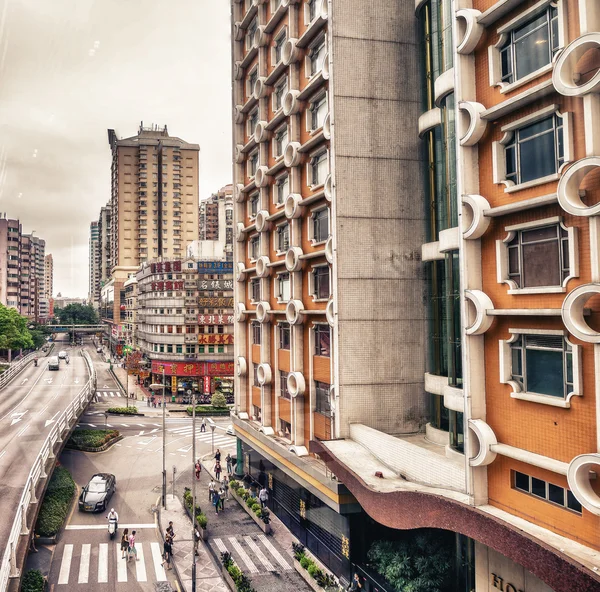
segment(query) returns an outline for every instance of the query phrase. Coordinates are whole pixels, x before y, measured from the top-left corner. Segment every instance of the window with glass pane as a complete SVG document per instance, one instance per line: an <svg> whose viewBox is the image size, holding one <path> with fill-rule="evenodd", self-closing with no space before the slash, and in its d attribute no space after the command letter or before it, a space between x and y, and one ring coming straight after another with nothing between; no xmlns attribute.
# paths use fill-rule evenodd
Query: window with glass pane
<svg viewBox="0 0 600 592"><path fill-rule="evenodd" d="M570 273L568 231L559 224L549 226L517 231L515 236L508 244L508 278L515 282L518 288L561 286Z"/></svg>
<svg viewBox="0 0 600 592"><path fill-rule="evenodd" d="M260 239L257 234L249 239L249 253L250 259L255 260L258 258L259 252L259 243Z"/></svg>
<svg viewBox="0 0 600 592"><path fill-rule="evenodd" d="M513 136L510 141L505 147L506 167L506 179L510 180L517 184L523 183L557 173L564 162L563 126L561 117L554 115L514 131Z"/></svg>
<svg viewBox="0 0 600 592"><path fill-rule="evenodd" d="M290 349L291 332L289 323L281 323L278 325L279 335L279 349L288 350Z"/></svg>
<svg viewBox="0 0 600 592"><path fill-rule="evenodd" d="M259 157L258 150L250 155L248 162L248 176L250 177L254 177L256 173L258 166L258 161Z"/></svg>
<svg viewBox="0 0 600 592"><path fill-rule="evenodd" d="M260 280L258 279L253 279L251 282L251 300L255 302L256 302L260 301Z"/></svg>
<svg viewBox="0 0 600 592"><path fill-rule="evenodd" d="M329 212L328 208L325 208L312 213L313 235L312 239L316 242L323 242L327 240L329 235Z"/></svg>
<svg viewBox="0 0 600 592"><path fill-rule="evenodd" d="M248 26L245 38L246 51L252 48L254 41L254 35L257 28L257 20L255 16Z"/></svg>
<svg viewBox="0 0 600 592"><path fill-rule="evenodd" d="M290 394L287 385L288 372L280 371L280 391L279 393L281 397L286 399L290 399Z"/></svg>
<svg viewBox="0 0 600 592"><path fill-rule="evenodd" d="M322 324L318 324L314 326L315 348L315 355L319 356L330 357L330 326Z"/></svg>
<svg viewBox="0 0 600 592"><path fill-rule="evenodd" d="M308 22L312 22L316 17L316 11L317 1L319 0L308 0L307 2L308 18Z"/></svg>
<svg viewBox="0 0 600 592"><path fill-rule="evenodd" d="M250 113L248 120L248 136L252 136L254 134L259 118L259 113L257 108Z"/></svg>
<svg viewBox="0 0 600 592"><path fill-rule="evenodd" d="M327 99L326 95L322 95L311 103L308 114L309 120L309 129L312 131L321 128L322 126L328 111Z"/></svg>
<svg viewBox="0 0 600 592"><path fill-rule="evenodd" d="M276 112L282 108L283 104L283 98L287 92L288 88L287 77L284 77L281 81L277 83L274 89L273 94L273 111Z"/></svg>
<svg viewBox="0 0 600 592"><path fill-rule="evenodd" d="M258 379L258 364L254 364L253 367L253 386L260 386ZM256 411L254 414L256 415Z"/></svg>
<svg viewBox="0 0 600 592"><path fill-rule="evenodd" d="M325 39L323 38L309 50L310 76L313 76L322 70L326 54L326 50Z"/></svg>
<svg viewBox="0 0 600 592"><path fill-rule="evenodd" d="M290 298L290 277L289 273L282 273L277 276L277 281L278 299L284 301L288 301Z"/></svg>
<svg viewBox="0 0 600 592"><path fill-rule="evenodd" d="M507 39L501 50L502 82L511 83L524 77L551 63L553 57L559 48L558 19L558 13L557 8L550 6L545 12L534 17L524 24L514 29L507 34Z"/></svg>
<svg viewBox="0 0 600 592"><path fill-rule="evenodd" d="M261 343L261 327L260 323L256 322L252 322L252 343L255 345L260 345ZM256 364L255 366L255 370L257 368Z"/></svg>
<svg viewBox="0 0 600 592"><path fill-rule="evenodd" d="M252 95L256 81L258 78L258 70L256 67L249 75L248 79L248 83L247 94L248 96Z"/></svg>
<svg viewBox="0 0 600 592"><path fill-rule="evenodd" d="M514 486L515 488L528 493L530 492L530 477L527 475L520 472L514 472Z"/></svg>
<svg viewBox="0 0 600 592"><path fill-rule="evenodd" d="M329 168L327 151L323 151L312 158L310 163L311 169L311 184L315 186L324 184Z"/></svg>
<svg viewBox="0 0 600 592"><path fill-rule="evenodd" d="M287 125L278 130L275 135L274 138L275 156L278 157L283 156L285 148L288 143L288 130Z"/></svg>
<svg viewBox="0 0 600 592"><path fill-rule="evenodd" d="M277 248L278 252L286 252L289 247L289 224L285 224L278 227L277 232Z"/></svg>
<svg viewBox="0 0 600 592"><path fill-rule="evenodd" d="M313 274L313 284L314 288L313 295L318 299L328 299L330 295L330 283L329 266L314 267Z"/></svg>
<svg viewBox="0 0 600 592"><path fill-rule="evenodd" d="M279 63L282 58L282 50L286 40L286 34L284 30L280 35L276 38L274 48L274 65Z"/></svg>
<svg viewBox="0 0 600 592"><path fill-rule="evenodd" d="M511 343L512 379L519 384L524 392L566 398L569 393L573 391L573 372L572 347L562 335L520 335L515 342Z"/></svg>
<svg viewBox="0 0 600 592"><path fill-rule="evenodd" d="M328 417L331 416L330 393L330 385L326 383L315 381L315 411L319 413Z"/></svg>
<svg viewBox="0 0 600 592"><path fill-rule="evenodd" d="M275 203L279 204L283 204L286 198L289 194L289 178L287 174L286 175L279 177L276 181L273 189L275 193Z"/></svg>
<svg viewBox="0 0 600 592"><path fill-rule="evenodd" d="M259 199L259 194L254 194L250 196L250 202L249 200L250 209L249 214L251 218L257 217L256 216L258 211Z"/></svg>
<svg viewBox="0 0 600 592"><path fill-rule="evenodd" d="M531 495L537 498L564 508L581 514L582 510L581 504L577 500L570 490L535 477L517 471L513 471L513 485L514 489Z"/></svg>

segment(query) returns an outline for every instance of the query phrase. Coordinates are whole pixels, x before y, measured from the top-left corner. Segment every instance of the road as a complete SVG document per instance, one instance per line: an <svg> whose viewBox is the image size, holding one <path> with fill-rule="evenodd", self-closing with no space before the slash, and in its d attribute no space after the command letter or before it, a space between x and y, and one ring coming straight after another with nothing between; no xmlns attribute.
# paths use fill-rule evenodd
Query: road
<svg viewBox="0 0 600 592"><path fill-rule="evenodd" d="M54 353L64 349L70 356L70 365L61 360L59 371L48 371L44 357L40 359L40 363L36 368L32 363L1 391L0 398L0 515L13 516L22 494L24 485L34 462L42 447L44 441L57 418L69 403L81 390L89 378L87 366L84 359L80 354L81 348L71 348L65 340L56 343ZM7 541L12 525L12 519L0 521L0 540Z"/></svg>

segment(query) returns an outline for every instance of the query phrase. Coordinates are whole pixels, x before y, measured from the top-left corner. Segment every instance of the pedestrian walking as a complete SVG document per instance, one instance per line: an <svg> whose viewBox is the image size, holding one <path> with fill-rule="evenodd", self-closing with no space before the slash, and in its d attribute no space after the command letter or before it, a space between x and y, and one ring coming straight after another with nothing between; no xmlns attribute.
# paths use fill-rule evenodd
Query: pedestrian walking
<svg viewBox="0 0 600 592"><path fill-rule="evenodd" d="M201 465L198 459L195 464L195 474L196 480L200 480L201 469Z"/></svg>
<svg viewBox="0 0 600 592"><path fill-rule="evenodd" d="M214 456L215 461L219 461L220 463L221 457L221 453L219 449L217 448L216 452Z"/></svg>
<svg viewBox="0 0 600 592"><path fill-rule="evenodd" d="M154 397L152 398L153 408L156 408L157 406L157 404L155 399Z"/></svg>
<svg viewBox="0 0 600 592"><path fill-rule="evenodd" d="M128 528L125 528L121 539L121 545L122 559L125 559L128 551L129 545L129 539Z"/></svg>
<svg viewBox="0 0 600 592"><path fill-rule="evenodd" d="M216 461L214 469L215 475L217 481L220 481L221 471L222 471L221 466L219 461Z"/></svg>
<svg viewBox="0 0 600 592"><path fill-rule="evenodd" d="M218 495L219 493L219 504L222 512L223 510L224 512L225 493L225 491L223 487L222 486L219 490Z"/></svg>
<svg viewBox="0 0 600 592"><path fill-rule="evenodd" d="M208 486L209 502L212 501L213 497L213 494L215 490L215 483L213 478L211 476L211 479Z"/></svg>
<svg viewBox="0 0 600 592"><path fill-rule="evenodd" d="M232 474L233 467L232 466L232 458L230 454L228 453L226 457L226 466L227 474L230 475Z"/></svg>
<svg viewBox="0 0 600 592"><path fill-rule="evenodd" d="M212 502L215 509L215 512L217 516L219 512L220 500L219 491L213 490L212 495Z"/></svg>
<svg viewBox="0 0 600 592"><path fill-rule="evenodd" d="M134 529L129 537L128 555L127 560L128 562L132 555L135 556L136 561L139 561L139 558L137 556L137 550L135 546L136 535L136 531Z"/></svg>
<svg viewBox="0 0 600 592"><path fill-rule="evenodd" d="M203 418L201 424L200 431L202 432L206 432L206 420L207 419Z"/></svg>
<svg viewBox="0 0 600 592"><path fill-rule="evenodd" d="M349 585L348 584L347 590L351 592L356 592L362 589L362 585L361 585L359 577L357 573L355 573L352 580Z"/></svg>
<svg viewBox="0 0 600 592"><path fill-rule="evenodd" d="M169 571L171 568L172 546L173 539L172 538L167 530L165 535L165 539L163 545L163 560L162 565L166 564Z"/></svg>
<svg viewBox="0 0 600 592"><path fill-rule="evenodd" d="M169 521L166 531L169 535L172 540L171 542L174 542L175 535L174 531L173 522L171 521Z"/></svg>
<svg viewBox="0 0 600 592"><path fill-rule="evenodd" d="M228 502L229 498L229 480L227 476L226 475L223 477L223 481L222 486L225 491L226 499Z"/></svg>
<svg viewBox="0 0 600 592"><path fill-rule="evenodd" d="M265 508L267 504L269 497L267 490L264 486L260 491L259 494L259 499L261 506L261 508Z"/></svg>
<svg viewBox="0 0 600 592"><path fill-rule="evenodd" d="M198 528L198 526L194 526L194 552L196 556L199 556L198 549L198 545L201 538L201 534Z"/></svg>

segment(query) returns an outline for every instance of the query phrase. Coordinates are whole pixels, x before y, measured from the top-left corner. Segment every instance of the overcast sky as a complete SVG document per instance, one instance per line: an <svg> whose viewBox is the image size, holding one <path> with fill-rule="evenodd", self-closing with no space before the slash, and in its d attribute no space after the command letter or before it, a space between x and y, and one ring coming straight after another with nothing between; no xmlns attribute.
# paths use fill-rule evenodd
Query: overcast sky
<svg viewBox="0 0 600 592"><path fill-rule="evenodd" d="M205 197L231 181L231 122L229 2L222 0L0 0L0 212L21 220L24 233L32 232L46 240L46 252L54 256L54 295L88 296L88 228L110 196L110 153L106 129L114 128L120 138L136 135L139 123L168 125L169 134L200 145L200 198Z"/></svg>

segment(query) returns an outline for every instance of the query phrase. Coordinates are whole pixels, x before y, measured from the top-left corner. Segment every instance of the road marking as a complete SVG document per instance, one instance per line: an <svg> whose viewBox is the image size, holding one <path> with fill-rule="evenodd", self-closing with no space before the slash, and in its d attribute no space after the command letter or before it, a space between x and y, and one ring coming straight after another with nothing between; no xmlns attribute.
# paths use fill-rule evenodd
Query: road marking
<svg viewBox="0 0 600 592"><path fill-rule="evenodd" d="M107 526L105 524L97 525L84 525L70 524L65 527L65 530L106 530ZM127 528L131 530L134 529L138 530L141 529L148 529L155 528L155 523L128 524L123 524L119 523L119 529Z"/></svg>
<svg viewBox="0 0 600 592"><path fill-rule="evenodd" d="M98 568L98 583L108 583L108 543L102 543L99 545Z"/></svg>
<svg viewBox="0 0 600 592"><path fill-rule="evenodd" d="M270 552L273 557L275 557L276 561L282 566L284 570L290 570L293 568L290 565L276 548L272 544L266 537L265 535L259 535L258 538L262 543Z"/></svg>
<svg viewBox="0 0 600 592"><path fill-rule="evenodd" d="M162 557L160 549L158 542L151 542L151 552L157 581L167 581L167 577L164 569L162 565Z"/></svg>
<svg viewBox="0 0 600 592"><path fill-rule="evenodd" d="M147 577L144 556L143 548L143 544L141 543L137 546L136 546L138 558L139 559L136 563L136 577L138 582L147 582Z"/></svg>
<svg viewBox="0 0 600 592"><path fill-rule="evenodd" d="M52 423L54 423L56 418L58 414L59 416L60 411L57 411L55 415L51 418L50 419L45 421L45 423L44 427L46 427Z"/></svg>
<svg viewBox="0 0 600 592"><path fill-rule="evenodd" d="M6 454L6 450L2 450L4 451L0 452L0 459Z"/></svg>
<svg viewBox="0 0 600 592"><path fill-rule="evenodd" d="M120 426L126 427L130 427L129 424L125 424L123 423L119 425L122 425Z"/></svg>
<svg viewBox="0 0 600 592"><path fill-rule="evenodd" d="M116 547L117 574L117 582L127 582L127 563L128 559L122 559L121 554L120 543L116 543L115 547Z"/></svg>
<svg viewBox="0 0 600 592"><path fill-rule="evenodd" d="M139 432L138 437L144 435L145 431L143 430Z"/></svg>
<svg viewBox="0 0 600 592"><path fill-rule="evenodd" d="M111 392L110 395L112 397L116 396L114 394L114 393Z"/></svg>
<svg viewBox="0 0 600 592"><path fill-rule="evenodd" d="M122 396L119 391L118 393L117 391L116 395L117 397L121 397Z"/></svg>
<svg viewBox="0 0 600 592"><path fill-rule="evenodd" d="M87 425L93 428L97 427L96 426L95 424L88 423Z"/></svg>
<svg viewBox="0 0 600 592"><path fill-rule="evenodd" d="M78 580L78 584L87 584L89 577L89 571L91 548L91 544L83 544L82 546L80 564Z"/></svg>
<svg viewBox="0 0 600 592"><path fill-rule="evenodd" d="M73 551L73 544L65 544L58 580L58 584L68 584L71 563Z"/></svg>
<svg viewBox="0 0 600 592"><path fill-rule="evenodd" d="M30 426L30 424L28 424L22 428L17 434L17 437L21 437L27 431Z"/></svg>
<svg viewBox="0 0 600 592"><path fill-rule="evenodd" d="M21 385L24 385L27 381L28 383L28 380L30 379L26 378L21 382Z"/></svg>
<svg viewBox="0 0 600 592"><path fill-rule="evenodd" d="M12 414L11 418L12 416L11 426L17 423L22 420L22 417L29 411L27 410L25 411Z"/></svg>
<svg viewBox="0 0 600 592"><path fill-rule="evenodd" d="M110 424L108 424L106 422L105 427L109 427L111 428L114 426Z"/></svg>
<svg viewBox="0 0 600 592"><path fill-rule="evenodd" d="M245 536L244 539L248 546L251 548L255 555L260 561L263 565L268 571L275 571L275 569L264 554L258 545L254 542L250 536Z"/></svg>
<svg viewBox="0 0 600 592"><path fill-rule="evenodd" d="M237 552L247 567L250 573L259 573L258 569L246 552L234 537L229 537L229 541L233 547Z"/></svg>
<svg viewBox="0 0 600 592"><path fill-rule="evenodd" d="M180 449L176 450L179 452L186 452L186 453L190 451L192 447L192 445L191 445L180 448Z"/></svg>
<svg viewBox="0 0 600 592"><path fill-rule="evenodd" d="M151 425L159 427L161 427L160 424L152 423L153 424L149 424ZM154 430L152 431L156 431L158 430Z"/></svg>
<svg viewBox="0 0 600 592"><path fill-rule="evenodd" d="M158 432L159 430L160 429L156 428L152 430L148 433L151 434ZM155 425L157 424L153 424L151 425Z"/></svg>
<svg viewBox="0 0 600 592"><path fill-rule="evenodd" d="M217 546L220 552L226 552L228 551L226 547L220 538L215 538L213 540Z"/></svg>

